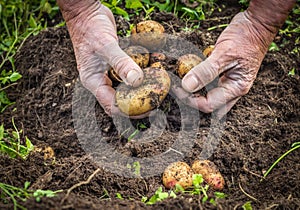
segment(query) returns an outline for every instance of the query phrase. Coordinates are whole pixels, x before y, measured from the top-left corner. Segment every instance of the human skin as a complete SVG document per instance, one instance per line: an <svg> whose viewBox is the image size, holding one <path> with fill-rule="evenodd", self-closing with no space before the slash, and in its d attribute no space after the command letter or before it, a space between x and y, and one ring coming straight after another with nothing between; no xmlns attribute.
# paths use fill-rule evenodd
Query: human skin
<svg viewBox="0 0 300 210"><path fill-rule="evenodd" d="M246 11L238 13L227 27L221 34L217 40L215 47L212 53L206 60L195 67L182 79L182 87L173 87L174 93L186 103L191 106L203 112L208 113L214 112L221 119L234 105L243 95L247 94L254 82L263 59L270 45L280 28L287 18L290 11L297 1L293 0L251 0L249 6ZM205 97L198 94L191 94L201 89L216 79L218 79L218 85L209 91Z"/></svg>
<svg viewBox="0 0 300 210"><path fill-rule="evenodd" d="M236 15L228 26L219 37L215 45L215 49L208 58L190 71L182 80L182 87L177 86L173 86L172 91L187 104L203 112L208 113L215 112L219 118L223 117L243 95L247 94L253 84L262 61L270 45L279 29L283 24L296 1L294 0L252 0L247 10ZM110 64L114 68L126 84L136 87L140 85L143 79L143 72L119 47L117 42L116 27L113 15L109 9L102 5L96 0L56 0L59 6L66 22L73 45L81 81L84 86L94 94L101 105L108 115L118 114L122 114L116 106L114 96L116 91L111 87L112 83L105 73ZM216 79L218 79L218 86L209 90L206 96L201 96L193 93L204 87ZM142 118L147 115L144 115L131 118Z"/></svg>
<svg viewBox="0 0 300 210"><path fill-rule="evenodd" d="M112 82L107 75L106 72L111 65L126 84L135 87L139 86L143 80L143 72L137 64L119 47L115 21L113 14L109 9L96 0L56 0L59 6L66 23L72 42L73 46L80 78L83 86L93 93L105 111L110 116L115 114L122 115L124 114L115 105L115 90L112 86ZM147 114L139 116L131 116L131 118L144 118Z"/></svg>

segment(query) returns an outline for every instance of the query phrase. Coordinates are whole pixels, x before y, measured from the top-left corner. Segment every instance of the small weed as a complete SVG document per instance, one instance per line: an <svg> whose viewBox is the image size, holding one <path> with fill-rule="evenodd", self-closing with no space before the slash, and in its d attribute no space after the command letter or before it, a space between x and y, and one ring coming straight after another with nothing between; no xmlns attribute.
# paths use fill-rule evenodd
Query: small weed
<svg viewBox="0 0 300 210"><path fill-rule="evenodd" d="M14 119L12 119L12 123L13 125L15 130L11 131L7 130L4 129L3 123L0 127L0 153L3 153L8 155L12 158L21 157L22 159L26 159L31 151L35 148L34 147L30 140L25 136L25 140L21 141L20 133L22 133L22 130L18 130L16 126L15 127Z"/></svg>
<svg viewBox="0 0 300 210"><path fill-rule="evenodd" d="M194 195L202 195L202 203L205 203L209 199L209 201L212 205L216 205L218 199L224 199L227 195L221 192L214 192L214 197L210 198L210 200L209 197L207 193L209 186L207 185L203 186L203 182L204 182L203 178L201 174L194 174L193 177L193 187L190 187L192 188L186 190L179 185L176 185L174 190L175 191L171 190L168 192L164 192L162 191L162 187L159 187L153 196L149 199L146 196L142 197L142 202L143 202L150 205L168 198L175 198L177 197L176 193L186 193Z"/></svg>
<svg viewBox="0 0 300 210"><path fill-rule="evenodd" d="M58 193L63 191L61 190L54 191L50 190L40 190L42 189L34 190L29 190L30 182L25 182L23 188L20 188L0 182L0 200L4 203L12 202L14 206L14 210L21 209L25 210L26 208L19 204L18 201L20 201L24 202L29 198L34 197L38 203L39 202L40 202L42 197L54 197Z"/></svg>
<svg viewBox="0 0 300 210"><path fill-rule="evenodd" d="M243 210L252 210L252 208L251 201L247 201L249 202L244 203L242 207Z"/></svg>
<svg viewBox="0 0 300 210"><path fill-rule="evenodd" d="M272 52L277 51L279 51L280 50L276 43L274 42L273 41L270 45L268 50Z"/></svg>
<svg viewBox="0 0 300 210"><path fill-rule="evenodd" d="M282 155L270 166L268 170L264 173L263 178L266 178L267 176L271 171L282 159L293 151L299 148L300 148L300 142L296 142L292 144L291 149L290 149Z"/></svg>
<svg viewBox="0 0 300 210"><path fill-rule="evenodd" d="M170 192L163 192L162 187L159 187L156 191L153 196L148 199L147 197L143 197L142 200L142 202L147 203L145 204L151 205L163 200L164 200L170 197L171 198L176 198L176 194L171 190Z"/></svg>
<svg viewBox="0 0 300 210"><path fill-rule="evenodd" d="M124 199L120 193L116 193L116 198L123 200Z"/></svg>

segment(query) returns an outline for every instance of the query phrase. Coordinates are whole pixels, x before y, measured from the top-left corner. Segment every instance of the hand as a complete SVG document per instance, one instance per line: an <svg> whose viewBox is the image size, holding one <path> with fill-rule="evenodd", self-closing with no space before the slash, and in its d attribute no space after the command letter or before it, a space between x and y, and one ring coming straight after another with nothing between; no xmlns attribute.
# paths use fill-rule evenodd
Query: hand
<svg viewBox="0 0 300 210"><path fill-rule="evenodd" d="M115 89L112 88L112 83L105 72L112 66L126 84L136 87L142 83L143 77L143 73L139 66L119 47L115 21L113 15L109 9L97 1L86 0L84 1L78 1L60 0L58 2L67 25L70 36L72 41L77 63L77 66L82 84L85 87L94 94L97 99L108 115L118 114L122 115L121 111L115 106ZM143 116L135 116L134 118L145 117Z"/></svg>
<svg viewBox="0 0 300 210"><path fill-rule="evenodd" d="M284 21L289 11L285 11L280 17L276 16L274 25L265 23L273 23L268 18L272 18L272 14L267 18L266 11L259 11L262 13L255 14L253 6L248 11L242 12L236 15L228 26L219 37L215 45L215 49L207 59L192 69L182 80L182 87L173 87L173 90L178 97L183 100L189 105L203 112L208 113L215 111L216 115L221 118L232 108L239 98L247 93L253 84L262 61L279 27ZM198 94L190 94L201 89L216 79L218 78L217 86L207 92L207 96L201 96ZM259 0L252 0L253 4L258 4ZM276 12L270 8L272 13ZM290 2L291 7L293 2ZM269 3L268 7L271 7Z"/></svg>

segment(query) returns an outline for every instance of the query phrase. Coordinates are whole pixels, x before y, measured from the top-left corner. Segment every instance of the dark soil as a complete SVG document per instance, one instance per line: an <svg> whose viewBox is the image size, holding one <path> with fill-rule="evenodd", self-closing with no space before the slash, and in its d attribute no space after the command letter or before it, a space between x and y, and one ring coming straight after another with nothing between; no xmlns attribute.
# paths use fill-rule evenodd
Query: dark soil
<svg viewBox="0 0 300 210"><path fill-rule="evenodd" d="M117 131L113 120L107 116L98 104L93 104L94 98L85 89L79 86L75 88L78 78L72 46L66 27L48 29L35 36L30 37L24 44L16 59L16 67L23 77L18 85L8 90L10 98L17 103L2 113L1 122L7 127L12 127L10 118L14 117L17 127L23 130L22 135L26 136L39 148L52 147L56 157L44 157L45 151L33 152L26 161L19 159L11 159L1 154L0 167L0 181L15 186L22 187L25 181L31 181L31 189L65 190L52 198L43 198L39 203L32 199L20 203L29 209L204 209L241 209L243 204L250 200L254 209L300 209L300 150L295 150L292 154L285 157L273 170L265 180L261 181L263 173L276 159L290 148L292 143L300 140L300 81L299 74L300 58L290 52L295 47L293 41L296 37L288 37L289 42L277 52L268 52L263 62L257 78L250 92L237 102L226 118L220 142L209 159L215 163L225 178L226 185L223 192L227 194L227 198L218 200L217 206L207 203L201 203L201 197L187 194L180 195L175 199L168 199L150 206L141 202L142 196L150 197L162 185L161 174L143 177L134 177L113 173L95 162L92 155L84 150L87 145L94 147L99 146L94 137L100 132L106 143L127 157L142 158L162 154L173 144L181 129L190 119L181 119L179 108L172 96L167 96L161 108L165 108L170 105L166 112L167 127L161 136L151 142L128 141ZM186 25L191 26L196 22L183 22L170 14L154 13L151 18L162 23L168 32L186 39L202 49L214 43L223 29L207 30L211 26L227 23L241 8L235 4L231 4L201 23L200 29L186 32L182 30ZM185 152L183 160L189 163L198 158L211 128L210 114L199 114L201 119L198 126L197 135L190 150ZM75 90L81 97L77 100L91 101L95 114L89 109L80 109L77 116L84 119L95 118L98 126L96 128L91 125L79 138L74 129L87 128L77 123L72 113L79 103L73 98ZM129 25L123 18L116 17L119 30L125 32ZM137 127L141 122L149 127L150 123L148 119L140 121L131 120ZM278 36L275 41L279 46L287 38ZM12 205L0 203L0 209L12 209ZM83 184L96 170L96 173L89 183ZM293 67L297 70L293 76L288 73ZM124 199L116 199L116 193L120 193ZM71 187L80 183L82 185L68 191ZM161 160L163 164L171 160ZM209 196L214 195L210 189ZM141 16L134 21L140 21ZM145 172L141 167L141 174ZM188 133L184 138L189 138Z"/></svg>

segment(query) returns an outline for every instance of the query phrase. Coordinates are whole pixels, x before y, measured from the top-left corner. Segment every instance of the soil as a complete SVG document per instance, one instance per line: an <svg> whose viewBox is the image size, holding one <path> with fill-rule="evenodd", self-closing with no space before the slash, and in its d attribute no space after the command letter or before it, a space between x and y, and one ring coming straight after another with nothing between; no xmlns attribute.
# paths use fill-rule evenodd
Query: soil
<svg viewBox="0 0 300 210"><path fill-rule="evenodd" d="M218 199L216 205L201 202L201 195L179 194L175 200L170 198L152 205L147 205L140 201L143 196L151 197L158 188L162 185L161 173L148 176L141 176L148 173L141 168L141 174L136 176L126 174L114 173L110 168L116 161L122 163L123 159L116 159L104 166L97 164L93 155L88 152L87 146L97 148L99 142L95 141L99 131L108 145L127 157L142 158L163 154L173 145L183 125L187 127L190 120L181 116L178 103L171 95L167 96L162 107L166 114L166 119L158 119L159 123L167 121L166 127L158 138L150 142L128 141L126 136L117 131L115 123L94 100L92 95L80 85L72 45L66 27L50 28L29 38L18 53L15 62L16 67L23 76L17 85L8 89L9 97L17 102L2 114L1 121L8 128L13 128L11 121L13 116L17 127L23 130L22 139L27 136L35 146L42 149L31 153L27 160L13 159L1 154L0 167L0 181L19 187L24 186L25 181L31 182L31 189L65 190L52 198L42 198L41 203L32 198L19 203L29 209L242 209L242 205L251 200L253 209L300 209L300 149L296 150L279 162L266 178L262 180L262 175L280 155L289 150L293 142L300 141L300 80L299 75L300 57L292 53L296 37L277 36L275 42L279 45L286 43L279 51L267 53L253 86L248 94L240 99L226 117L219 142L209 159L215 163L224 177L226 182L224 192L228 196L224 199ZM202 22L199 29L192 31L184 31L185 26L192 27L196 22L183 22L171 14L157 12L152 14L151 18L160 22L164 25L168 33L173 33L190 41L201 49L213 44L223 29L206 30L210 27L227 23L242 8L237 4L231 3ZM200 119L197 129L196 138L191 140L192 146L185 154L182 160L190 164L199 157L211 128L211 115L198 112ZM74 119L74 109L79 119L96 119L96 126L85 127ZM119 31L125 33L129 26L128 22L120 17L115 17ZM135 127L143 124L149 127L151 120L130 120ZM78 109L79 102L87 101L93 109ZM6 204L0 202L0 209L12 209L12 203ZM162 164L170 163L173 157L160 160ZM295 75L289 75L289 71L295 67ZM116 198L116 193L120 193L124 199ZM53 148L54 156L49 153L49 148ZM213 197L213 191L209 189L208 195ZM77 129L86 131L79 135ZM142 15L134 20L143 20ZM183 139L189 138L189 131Z"/></svg>

